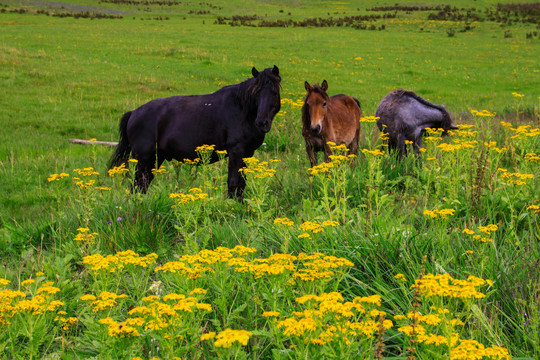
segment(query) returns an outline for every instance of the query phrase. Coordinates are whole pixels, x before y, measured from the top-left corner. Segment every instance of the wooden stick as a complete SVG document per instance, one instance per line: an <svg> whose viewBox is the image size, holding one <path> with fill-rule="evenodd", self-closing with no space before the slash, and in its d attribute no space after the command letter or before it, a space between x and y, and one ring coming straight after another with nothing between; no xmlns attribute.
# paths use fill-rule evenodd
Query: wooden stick
<svg viewBox="0 0 540 360"><path fill-rule="evenodd" d="M79 144L88 145L98 145L113 146L117 146L118 142L97 141L86 140L80 139L69 139L70 142Z"/></svg>

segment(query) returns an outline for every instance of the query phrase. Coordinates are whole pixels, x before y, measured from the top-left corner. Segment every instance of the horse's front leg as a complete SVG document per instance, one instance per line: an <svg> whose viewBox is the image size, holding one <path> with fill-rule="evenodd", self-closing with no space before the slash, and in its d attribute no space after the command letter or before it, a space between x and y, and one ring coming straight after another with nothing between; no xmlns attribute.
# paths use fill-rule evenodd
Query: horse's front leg
<svg viewBox="0 0 540 360"><path fill-rule="evenodd" d="M245 161L244 163L243 158L248 157L253 155L253 153L250 155L246 155L241 151L229 151L228 178L228 198L236 198L241 202L243 198L243 193L246 186L245 180L243 176L238 170L246 166Z"/></svg>
<svg viewBox="0 0 540 360"><path fill-rule="evenodd" d="M330 162L330 156L333 155L332 151L329 144L327 143L326 139L323 140L324 144L324 152L325 162Z"/></svg>
<svg viewBox="0 0 540 360"><path fill-rule="evenodd" d="M308 157L310 161L311 167L313 167L317 165L318 163L317 155L314 149L314 147L312 143L306 140L306 151L308 155Z"/></svg>

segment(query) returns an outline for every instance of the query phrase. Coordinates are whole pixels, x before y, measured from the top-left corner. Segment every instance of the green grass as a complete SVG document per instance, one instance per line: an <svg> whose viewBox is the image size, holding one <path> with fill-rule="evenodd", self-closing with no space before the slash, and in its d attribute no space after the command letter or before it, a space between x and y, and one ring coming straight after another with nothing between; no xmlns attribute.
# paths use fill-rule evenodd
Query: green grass
<svg viewBox="0 0 540 360"><path fill-rule="evenodd" d="M461 335L489 345L505 345L516 358L539 358L538 259L540 255L538 215L526 207L538 204L538 162L525 160L525 153L540 153L538 136L516 141L500 121L539 128L540 39L525 34L540 31L534 24L481 22L427 21L428 11L398 12L395 19L378 19L373 24L385 30L361 30L348 27L298 27L264 28L213 24L218 16L259 15L268 21L378 14L366 9L376 5L394 5L395 1L332 2L328 1L218 1L211 4L186 1L173 6L139 6L74 0L70 4L98 6L100 14L120 10L123 19L57 18L51 13L77 10L6 0L0 2L0 57L0 124L0 257L5 264L2 276L12 281L12 290L38 270L62 289L59 296L70 316L78 316L81 324L73 333L61 335L65 345L58 344L57 326L43 339L48 345L29 351L31 342L22 332L0 337L0 353L10 358L64 354L66 358L91 357L106 349L120 353L121 345L110 341L89 310L79 307L77 299L87 292L116 291L131 295L123 306L132 306L160 280L168 293L184 286L154 272L145 273L144 282L110 285L136 273L111 279L96 278L82 262L84 256L96 253L106 256L124 250L157 254L159 264L205 249L243 245L258 249L257 258L276 253L320 252L348 259L356 265L342 277L315 286L317 292L338 290L348 298L380 294L389 317L409 312L414 304L412 291L403 291L394 275L404 273L409 287L421 272L446 273L463 280L472 275L493 281L483 301L446 305L468 321ZM262 69L276 64L281 70L283 107L257 156L264 160L275 159L276 176L264 182L250 181L245 203L225 199L225 162L201 170L167 164L168 173L157 179L146 196L129 193L129 182L109 178L105 170L113 148L71 144L69 138L116 141L121 114L157 97L208 93L250 77L252 65ZM409 157L399 165L387 154L378 161L360 153L354 167L341 169L325 196L321 181L310 177L301 129L300 109L306 80L313 83L328 80L330 94L345 93L359 98L364 115L373 115L380 100L391 90L405 87L436 103L444 103L457 124L475 124L475 149L446 154L429 143L420 163ZM209 288L207 300L216 310L196 326L215 331L224 330L222 320L234 326L259 331L248 347L249 358L271 358L273 353L259 313L268 303L256 304L246 294L267 294L260 283L231 275L230 282L219 284L206 278L196 284ZM98 183L114 188L110 193L80 191L69 179L48 183L48 175L91 166L99 172ZM172 209L171 193L185 192L199 186L211 195L201 208ZM406 358L405 336L395 328L385 333L386 357ZM341 225L304 241L297 226L306 221L322 222L331 218ZM492 243L474 242L462 229L497 224ZM381 145L375 124L362 123L360 148L373 149ZM506 186L497 168L534 175L524 186ZM81 225L99 234L99 242L89 247L72 241ZM424 210L451 208L456 213L445 221L431 221L422 214ZM454 1L452 6L482 9L496 5L497 1ZM289 217L296 226L283 232L272 221L279 217ZM497 146L509 148L501 155L483 148L484 141L497 141ZM473 118L470 109L495 111L496 118ZM189 353L192 358L217 356L215 351L198 343L205 353ZM282 296L280 306L294 308L294 298ZM294 290L295 297L310 293L308 287ZM119 309L110 313L118 322L123 315ZM209 14L189 14L193 10L209 10ZM429 299L424 299L422 311L429 311ZM27 14L12 13L13 9L27 9ZM344 189L343 195L333 196L334 189ZM422 354L427 359L444 355ZM50 16L35 12L46 8ZM140 346L151 349L153 341ZM468 24L474 29L460 32ZM264 193L264 202L255 202Z"/></svg>

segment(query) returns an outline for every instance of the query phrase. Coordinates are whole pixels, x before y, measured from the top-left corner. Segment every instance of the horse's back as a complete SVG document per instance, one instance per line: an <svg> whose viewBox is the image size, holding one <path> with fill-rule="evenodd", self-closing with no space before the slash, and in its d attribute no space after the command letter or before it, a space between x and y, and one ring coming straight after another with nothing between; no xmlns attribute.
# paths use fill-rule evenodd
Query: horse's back
<svg viewBox="0 0 540 360"><path fill-rule="evenodd" d="M213 94L166 97L152 100L136 109L132 112L128 126L128 135L136 153L155 152L150 149L157 149L167 161L173 158L181 160L196 157L195 147L205 144L213 144L222 147L225 121L219 121L227 116L223 107L223 99Z"/></svg>
<svg viewBox="0 0 540 360"><path fill-rule="evenodd" d="M338 94L330 97L328 104L327 121L332 124L327 127L329 132L328 137L330 140L338 144L345 144L349 147L357 148L353 143L357 143L360 131L360 124L361 110L356 99L350 96L342 94Z"/></svg>
<svg viewBox="0 0 540 360"><path fill-rule="evenodd" d="M382 130L382 125L392 128L406 128L414 129L418 124L423 123L431 119L441 119L443 116L440 107L427 101L410 91L400 90L394 90L389 93L380 103L376 111L375 117L379 117L377 124L380 130Z"/></svg>
<svg viewBox="0 0 540 360"><path fill-rule="evenodd" d="M355 128L360 126L359 124L361 113L361 111L358 100L350 96L342 94L338 94L330 97L328 105L328 113L331 121L344 123L349 124Z"/></svg>

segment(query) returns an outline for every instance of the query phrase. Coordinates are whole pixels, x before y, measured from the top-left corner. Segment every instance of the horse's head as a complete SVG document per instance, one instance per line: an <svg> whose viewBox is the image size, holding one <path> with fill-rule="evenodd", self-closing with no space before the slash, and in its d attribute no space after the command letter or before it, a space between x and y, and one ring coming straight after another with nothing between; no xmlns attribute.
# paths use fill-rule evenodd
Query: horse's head
<svg viewBox="0 0 540 360"><path fill-rule="evenodd" d="M281 106L280 93L280 85L281 79L278 68L275 64L273 68L268 68L260 72L254 67L252 69L253 78L255 79L251 93L256 97L257 115L254 123L257 128L263 132L266 133L270 131L274 116L279 112Z"/></svg>
<svg viewBox="0 0 540 360"><path fill-rule="evenodd" d="M305 100L309 114L310 124L308 124L312 133L318 135L321 133L323 125L323 121L327 113L327 102L329 98L327 94L328 84L324 79L321 85L316 84L312 87L306 80L305 86L307 93Z"/></svg>

